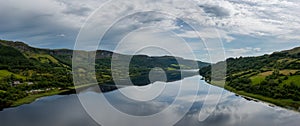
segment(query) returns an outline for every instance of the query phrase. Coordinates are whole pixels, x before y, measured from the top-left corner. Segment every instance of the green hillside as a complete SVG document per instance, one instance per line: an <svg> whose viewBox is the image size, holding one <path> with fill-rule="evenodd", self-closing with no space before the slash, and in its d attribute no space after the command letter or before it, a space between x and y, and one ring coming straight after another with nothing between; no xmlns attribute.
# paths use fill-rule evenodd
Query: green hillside
<svg viewBox="0 0 300 126"><path fill-rule="evenodd" d="M19 105L23 103L28 103L37 98L46 95L51 95L74 89L72 71L72 60L73 50L65 49L54 49L56 50L35 48L28 45L22 42L16 42L0 40L0 109L11 106ZM143 85L151 83L148 77L149 70L155 67L161 67L167 74L167 81L173 81L182 78L179 68L186 69L199 69L210 64L198 61L187 60L182 58L169 56L159 57L151 57L143 55L132 56L120 54L115 54L119 57L127 58L128 57L133 57L130 64L129 74L132 81L135 85ZM111 61L113 52L102 50L98 50L96 53L96 78L99 84L113 84L111 72ZM127 72L122 72L122 68L118 68L117 72L121 75ZM198 67L192 67L192 63L198 63ZM184 64L179 64L176 60L180 60ZM83 74L83 76L91 77L88 74ZM84 72L88 71L84 69L79 69ZM87 52L81 51L84 53L94 53L92 52Z"/></svg>
<svg viewBox="0 0 300 126"><path fill-rule="evenodd" d="M226 83L225 88L229 90L233 91L239 94L248 96L273 103L277 105L298 110L300 106L300 47L280 52L276 52L272 54L255 57L250 57L230 58L226 60L227 68L227 72L226 78L215 78L218 79L226 79ZM210 75L211 74L211 65L200 70L200 74L205 77L208 82L212 81ZM217 66L225 62L221 62L212 65Z"/></svg>

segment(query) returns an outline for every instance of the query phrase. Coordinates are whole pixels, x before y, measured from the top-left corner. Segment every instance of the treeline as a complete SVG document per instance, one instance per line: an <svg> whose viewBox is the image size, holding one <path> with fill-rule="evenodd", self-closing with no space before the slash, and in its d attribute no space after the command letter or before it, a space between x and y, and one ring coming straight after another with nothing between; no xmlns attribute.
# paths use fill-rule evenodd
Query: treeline
<svg viewBox="0 0 300 126"><path fill-rule="evenodd" d="M250 71L263 72L272 70L277 69L281 70L286 69L300 69L300 61L299 63L300 57L300 53L291 54L287 52L277 52L270 55L266 55L255 57L245 57L233 58L229 58L225 61L222 61L212 65L215 67L221 66L225 66L222 64L226 64L227 68L226 69L226 74L229 76L238 73ZM203 68L198 72L202 75L207 78L210 78L211 72L211 65L208 66ZM217 70L216 73L218 72Z"/></svg>
<svg viewBox="0 0 300 126"><path fill-rule="evenodd" d="M114 71L118 78L113 78L116 79L122 79L122 77L127 77L124 75L128 73L129 77L131 81L134 85L140 85L138 86L150 84L152 82L149 79L149 72L154 68L162 68L166 77L166 82L172 81L179 80L184 77L181 73L180 69L197 69L198 67L202 67L208 64L200 62L198 65L196 61L192 61L180 59L175 59L177 58L169 56L161 57L151 57L143 55L141 55L133 56L128 64L129 64L129 71L124 71L125 69L121 67L126 67L124 61L122 64L122 59L126 59L129 57L125 55L119 55L117 60L115 66ZM96 59L96 73L97 79L99 83L109 83L114 84L111 71L111 58L104 58L102 59ZM183 75L189 76L195 75L199 73L189 73ZM184 65L179 65L178 60L183 60L181 61L185 63ZM158 81L160 81L161 77L157 77Z"/></svg>
<svg viewBox="0 0 300 126"><path fill-rule="evenodd" d="M225 80L227 81L227 85L237 90L244 91L251 93L258 94L268 97L278 99L291 99L295 101L300 101L300 88L299 84L295 84L299 82L293 82L293 81L287 84L283 84L283 81L288 80L290 76L291 77L295 76L300 75L300 71L297 72L293 74L287 75L279 74L279 72L275 70L272 74L268 76L258 84L253 84L253 83L249 77L251 77L252 76L233 77L229 77Z"/></svg>

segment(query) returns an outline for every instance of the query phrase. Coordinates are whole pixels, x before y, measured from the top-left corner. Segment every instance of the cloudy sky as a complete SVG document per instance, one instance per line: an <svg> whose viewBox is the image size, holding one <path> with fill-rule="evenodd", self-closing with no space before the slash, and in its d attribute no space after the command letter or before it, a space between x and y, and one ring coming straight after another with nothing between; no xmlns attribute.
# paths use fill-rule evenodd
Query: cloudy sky
<svg viewBox="0 0 300 126"><path fill-rule="evenodd" d="M101 40L99 49L114 50L118 47L118 52L127 53L138 52L147 43L153 47L161 45L174 49L184 50L186 48L181 48L180 43L187 42L199 60L209 61L206 51L216 51L221 49L220 45L214 48L215 43L221 42L225 50L225 57L233 57L259 55L292 48L300 45L300 1L296 0L193 0L139 0L121 1L113 0L111 1L103 0L28 0L24 1L14 0L6 1L0 0L0 39L10 40L23 41L32 46L44 48L66 48L73 49L78 33L85 23L90 23L92 28L98 28L95 32L91 31L89 35L84 35L88 38L99 38L98 29L105 31L105 35ZM151 51L147 53L160 54L163 51ZM89 45L89 41L86 41L86 45ZM145 54L148 49L144 49Z"/></svg>

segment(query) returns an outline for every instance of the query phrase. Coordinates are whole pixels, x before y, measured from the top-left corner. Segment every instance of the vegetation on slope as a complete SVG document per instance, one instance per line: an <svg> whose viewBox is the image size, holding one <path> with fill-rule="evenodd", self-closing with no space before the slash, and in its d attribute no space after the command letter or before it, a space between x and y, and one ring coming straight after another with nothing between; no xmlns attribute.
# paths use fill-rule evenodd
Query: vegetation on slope
<svg viewBox="0 0 300 126"><path fill-rule="evenodd" d="M71 66L72 68L72 58L73 50L63 49L54 50L48 49L42 49L31 47L21 42L15 42L0 40L0 110L6 107L20 105L24 103L28 103L37 98L42 96L60 93L70 90L74 90ZM139 85L144 85L149 83L148 74L151 69L155 67L161 67L167 72L167 82L181 78L181 74L178 70L179 68L192 69L198 69L198 67L190 67L194 61L184 59L176 57L152 57L140 55L138 56L133 56L130 64L129 75L134 84ZM102 50L98 50L96 54L96 78L99 84L108 83L113 84L112 76L110 67L111 67L112 52ZM203 67L209 64L198 61L199 67ZM180 59L184 64L179 65L176 59ZM117 71L121 74L125 74L120 70L123 68L118 68ZM127 55L116 54L123 57L131 57ZM89 54L94 52L85 52ZM86 71L83 68L82 71Z"/></svg>
<svg viewBox="0 0 300 126"><path fill-rule="evenodd" d="M230 58L226 60L227 66L227 72L226 78L218 78L221 79L226 79L226 83L225 88L235 92L239 94L245 95L256 98L276 104L285 107L299 109L300 105L300 48L297 48L280 52L276 52L270 55L266 55L255 57L250 57ZM205 77L208 82L212 81L210 75L211 74L211 65L200 70L200 74ZM213 65L218 65L225 62L224 61Z"/></svg>

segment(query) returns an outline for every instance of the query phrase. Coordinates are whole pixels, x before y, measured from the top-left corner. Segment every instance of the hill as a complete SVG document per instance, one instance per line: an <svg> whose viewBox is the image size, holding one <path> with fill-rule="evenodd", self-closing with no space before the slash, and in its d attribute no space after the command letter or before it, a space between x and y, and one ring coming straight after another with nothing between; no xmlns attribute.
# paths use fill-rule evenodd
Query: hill
<svg viewBox="0 0 300 126"><path fill-rule="evenodd" d="M74 89L72 71L72 60L73 50L65 49L44 49L32 47L22 42L16 42L0 40L0 109L11 106L14 106L30 102L36 98L45 95L51 95L61 93L70 89ZM185 69L199 69L210 64L207 63L189 60L178 57L167 56L157 57L152 57L144 55L136 55L132 56L128 55L114 53L110 51L102 50L97 50L95 60L96 78L99 84L114 84L111 73L111 62L113 54L120 58L119 60L123 58L128 58L132 57L130 64L129 74L132 82L136 85L145 85L150 83L148 76L148 74L153 67L160 67L165 71L167 76L167 81L174 81L182 78L180 68ZM125 72L121 72L122 67L118 71L121 77ZM198 67L192 67L192 63L198 63ZM92 54L96 52L89 52L83 51L82 52ZM179 65L178 61L183 62Z"/></svg>
<svg viewBox="0 0 300 126"><path fill-rule="evenodd" d="M300 47L292 49L279 52L275 52L269 55L266 55L254 57L250 57L230 58L225 61L220 62L212 65L217 66L226 62L227 66L226 78L216 78L216 80L220 79L226 79L226 83L225 88L234 92L238 94L249 96L255 98L273 103L277 105L298 110L300 106ZM205 77L208 82L211 82L211 76L210 78L211 70L211 66L207 66L200 70L200 74Z"/></svg>

